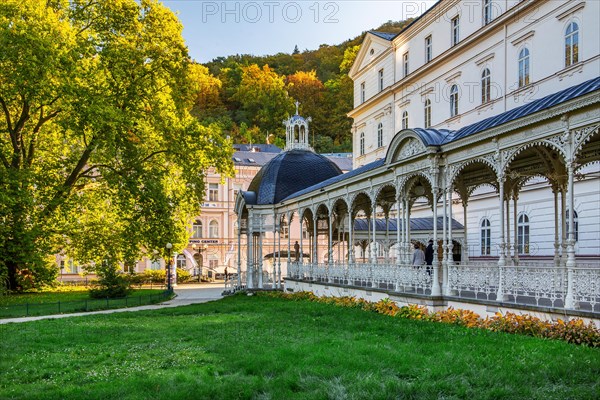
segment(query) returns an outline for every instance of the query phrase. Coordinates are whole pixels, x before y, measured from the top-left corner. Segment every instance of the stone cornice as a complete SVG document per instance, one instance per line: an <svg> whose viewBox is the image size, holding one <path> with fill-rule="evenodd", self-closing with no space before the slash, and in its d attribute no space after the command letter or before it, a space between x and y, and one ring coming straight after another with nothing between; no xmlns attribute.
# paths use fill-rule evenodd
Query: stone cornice
<svg viewBox="0 0 600 400"><path fill-rule="evenodd" d="M494 59L495 55L495 52L493 52L475 61L476 65L480 66L488 62L493 59Z"/></svg>
<svg viewBox="0 0 600 400"><path fill-rule="evenodd" d="M511 41L512 46L516 46L525 41L531 38L535 35L535 30L532 30Z"/></svg>
<svg viewBox="0 0 600 400"><path fill-rule="evenodd" d="M559 21L567 18L576 12L584 8L586 3L585 1L581 1L555 17L559 20Z"/></svg>

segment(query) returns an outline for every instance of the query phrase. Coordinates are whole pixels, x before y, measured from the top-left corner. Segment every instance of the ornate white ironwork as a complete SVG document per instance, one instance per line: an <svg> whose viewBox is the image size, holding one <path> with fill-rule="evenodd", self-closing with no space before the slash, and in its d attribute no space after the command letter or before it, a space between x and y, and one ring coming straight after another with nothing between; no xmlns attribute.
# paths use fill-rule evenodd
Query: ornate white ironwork
<svg viewBox="0 0 600 400"><path fill-rule="evenodd" d="M455 265L450 265L448 272L449 285L451 293L463 297L480 298L484 295L486 300L493 300L497 291L499 282L499 269L495 263L477 263L479 264ZM494 295L493 299L489 296Z"/></svg>
<svg viewBox="0 0 600 400"><path fill-rule="evenodd" d="M426 149L424 148L423 144L416 140L411 138L407 142L402 148L399 155L399 159L403 159L411 157L422 152Z"/></svg>
<svg viewBox="0 0 600 400"><path fill-rule="evenodd" d="M566 292L566 269L559 267L533 267L521 266L504 266L504 294L513 297L508 299L514 303L529 304L533 304L539 306L557 306L557 300L563 305Z"/></svg>
<svg viewBox="0 0 600 400"><path fill-rule="evenodd" d="M523 263L517 266L505 266L500 270L494 261L452 265L448 265L448 287L452 296L492 301L496 300L501 270L503 275L504 283L503 293L506 297L505 301L519 304L558 308L564 307L567 285L567 269L543 261ZM433 273L425 267L416 268L411 265L357 263L349 265L337 263L329 264L303 264L295 262L288 265L288 278L344 286L352 286L426 295L431 295ZM573 271L573 300L584 309L598 313L600 306L600 266L595 265L577 266Z"/></svg>
<svg viewBox="0 0 600 400"><path fill-rule="evenodd" d="M582 303L589 303L593 311L598 311L595 306L600 306L600 268L590 268L592 267L584 268L578 267L573 269L574 284L573 285L574 299L581 307Z"/></svg>

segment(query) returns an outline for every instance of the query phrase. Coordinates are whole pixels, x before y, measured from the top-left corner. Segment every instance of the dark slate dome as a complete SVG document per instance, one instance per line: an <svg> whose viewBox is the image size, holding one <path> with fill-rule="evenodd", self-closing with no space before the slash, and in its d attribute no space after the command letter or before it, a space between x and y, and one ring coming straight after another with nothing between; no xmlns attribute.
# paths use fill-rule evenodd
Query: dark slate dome
<svg viewBox="0 0 600 400"><path fill-rule="evenodd" d="M323 156L308 150L301 150L297 149L280 153L261 168L252 181L244 195L246 202L254 205L275 204L292 194L328 179L342 174L340 168L332 161Z"/></svg>

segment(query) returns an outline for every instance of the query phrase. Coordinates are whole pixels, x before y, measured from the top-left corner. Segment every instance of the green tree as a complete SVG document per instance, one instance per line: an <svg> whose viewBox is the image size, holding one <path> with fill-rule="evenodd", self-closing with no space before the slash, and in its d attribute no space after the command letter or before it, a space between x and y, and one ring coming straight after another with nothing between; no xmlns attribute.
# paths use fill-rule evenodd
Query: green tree
<svg viewBox="0 0 600 400"><path fill-rule="evenodd" d="M164 253L165 242L181 247L186 239L186 223L197 212L204 194L204 171L211 166L224 175L232 173L231 146L216 125L203 126L189 114L202 87L190 61L181 34L182 26L171 11L152 0L118 0L111 1L79 0L4 0L0 5L0 191L0 275L5 275L9 289L18 289L25 274L39 283L50 279L53 270L47 263L47 255L64 251L82 262L114 264L138 259L143 252L156 249Z"/></svg>
<svg viewBox="0 0 600 400"><path fill-rule="evenodd" d="M245 120L239 122L248 122L248 125L254 125L264 132L273 133L280 137L284 135L284 128L282 122L287 115L293 110L293 100L289 96L286 89L283 77L275 73L267 64L261 68L255 64L244 67L241 67L242 73L240 83L234 96L235 100L239 101L244 114Z"/></svg>

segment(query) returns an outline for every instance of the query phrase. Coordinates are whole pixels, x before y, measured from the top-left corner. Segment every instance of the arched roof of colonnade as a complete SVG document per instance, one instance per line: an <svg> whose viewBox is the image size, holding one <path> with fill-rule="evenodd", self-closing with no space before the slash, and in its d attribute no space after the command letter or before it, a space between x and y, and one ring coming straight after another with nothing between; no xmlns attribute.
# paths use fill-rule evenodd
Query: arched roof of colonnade
<svg viewBox="0 0 600 400"><path fill-rule="evenodd" d="M404 129L396 134L390 143L385 159L385 164L392 164L397 162L411 159L417 156L429 153L438 153L440 145L444 143L447 139L454 131L443 129L431 129L414 128L410 129Z"/></svg>

